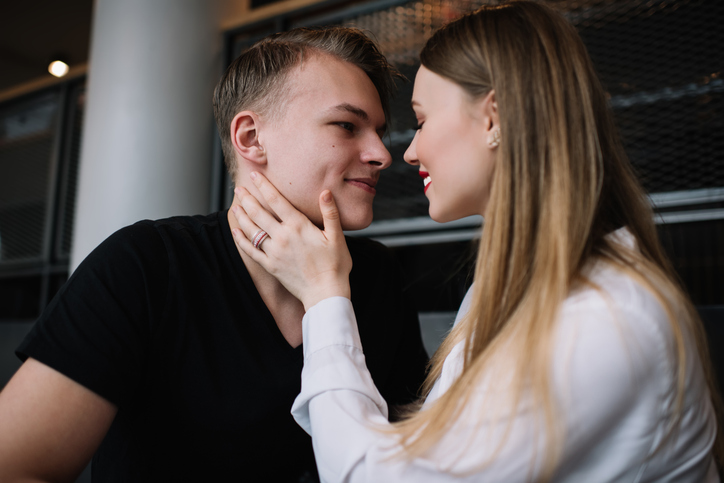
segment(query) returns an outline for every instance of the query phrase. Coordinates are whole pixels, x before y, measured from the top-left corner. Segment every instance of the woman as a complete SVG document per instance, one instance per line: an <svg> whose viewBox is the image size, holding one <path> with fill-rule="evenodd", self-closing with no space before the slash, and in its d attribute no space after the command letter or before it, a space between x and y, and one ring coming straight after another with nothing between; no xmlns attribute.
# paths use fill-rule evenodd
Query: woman
<svg viewBox="0 0 724 483"><path fill-rule="evenodd" d="M404 160L419 167L433 220L444 222L475 214L485 216L474 281L462 304L454 328L433 357L419 408L399 423L387 424L386 409L366 370L349 297L347 277L351 267L331 195L327 190L320 196L324 232L304 220L261 175L254 180L282 223L263 210L252 196L242 192L243 210L234 209L244 233L235 232L237 246L281 280L304 304L306 313L303 323L305 360L301 391L292 410L297 422L312 435L321 478L326 481L636 481L719 482L715 461L723 452L716 428L718 397L711 383L705 340L693 306L676 283L658 242L652 214L623 151L603 91L579 36L567 21L547 7L531 2L515 2L480 10L455 21L435 33L424 47L411 101L420 125Z"/></svg>

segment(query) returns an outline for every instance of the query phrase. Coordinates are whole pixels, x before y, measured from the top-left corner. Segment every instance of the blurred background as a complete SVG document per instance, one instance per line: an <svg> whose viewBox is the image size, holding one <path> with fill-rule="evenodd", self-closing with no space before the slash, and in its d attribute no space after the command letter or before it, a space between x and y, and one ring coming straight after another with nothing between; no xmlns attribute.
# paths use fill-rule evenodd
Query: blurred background
<svg viewBox="0 0 724 483"><path fill-rule="evenodd" d="M156 0L96 0L4 2L0 9L0 389L20 364L12 351L75 267L93 247L118 228L141 219L210 212L228 208L232 195L210 109L213 87L228 63L256 40L271 33L300 26L339 24L364 29L408 79L393 102L392 130L386 141L395 161L381 178L375 203L375 222L360 234L380 240L395 250L407 275L409 291L420 312L426 344L432 352L447 329L469 282L475 241L482 219L472 218L446 224L431 222L417 169L404 164L401 156L414 134L415 120L409 105L421 45L438 26L487 2L463 0L385 0L379 1L319 0ZM721 368L720 342L724 339L724 177L724 1L711 0L547 0L577 26L607 91L629 155L655 209L660 235L682 281L706 323L716 365Z"/></svg>

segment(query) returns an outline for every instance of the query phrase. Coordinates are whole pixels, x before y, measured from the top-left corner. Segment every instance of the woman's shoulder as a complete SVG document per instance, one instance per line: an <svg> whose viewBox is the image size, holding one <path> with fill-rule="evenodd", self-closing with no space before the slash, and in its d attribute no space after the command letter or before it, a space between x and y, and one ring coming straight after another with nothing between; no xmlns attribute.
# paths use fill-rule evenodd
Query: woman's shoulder
<svg viewBox="0 0 724 483"><path fill-rule="evenodd" d="M695 344L687 329L688 325L683 318L683 308L655 293L644 278L608 263L599 262L590 273L589 282L570 295L563 305L560 314L553 364L555 384L565 410L568 435L567 450L576 455L577 448L593 443L622 461L636 462L651 458L657 462L649 466L652 471L670 464L651 454L675 421L675 405L678 381L677 338L684 344L686 367L683 411L698 415L686 427L682 426L678 441L674 438L665 443L667 449L658 455L665 454L673 461L687 456L686 446L701 448L706 455L712 426L707 391ZM664 303L673 303L670 314L664 307ZM677 337L675 327L681 329Z"/></svg>
<svg viewBox="0 0 724 483"><path fill-rule="evenodd" d="M670 338L671 322L662 302L664 296L663 291L657 289L656 284L653 280L648 280L644 274L631 268L624 268L605 260L598 259L589 261L581 274L581 281L564 302L562 306L561 313L564 320L570 315L584 325L587 320L591 325L602 324L609 325L614 322L631 330L655 333L657 337ZM620 246L625 250L639 251L634 237L625 227L607 235L608 241ZM672 308L678 312L678 308Z"/></svg>
<svg viewBox="0 0 724 483"><path fill-rule="evenodd" d="M598 266L590 278L590 283L570 296L562 306L557 329L553 367L560 393L568 393L570 400L566 407L586 407L583 419L601 423L600 434L608 434L604 422L614 417L612 411L632 425L641 434L657 434L661 422L666 420L677 382L676 341L672 326L680 321L671 321L661 301L635 277L613 266ZM693 348L690 344L686 353L692 353Z"/></svg>
<svg viewBox="0 0 724 483"><path fill-rule="evenodd" d="M644 345L635 349L643 355L649 355L655 358L666 357L669 353L673 340L672 323L679 323L671 320L659 296L638 277L608 263L600 262L591 272L586 281L565 300L561 307L559 330L579 338L588 335L598 337L610 343L627 347Z"/></svg>
<svg viewBox="0 0 724 483"><path fill-rule="evenodd" d="M563 303L562 307L563 313L576 312L591 312L596 314L603 310L602 316L621 313L636 317L643 317L657 320L666 319L666 314L658 294L654 293L653 287L644 282L643 275L628 272L624 269L607 262L597 262L593 268L586 273L583 280L571 293Z"/></svg>

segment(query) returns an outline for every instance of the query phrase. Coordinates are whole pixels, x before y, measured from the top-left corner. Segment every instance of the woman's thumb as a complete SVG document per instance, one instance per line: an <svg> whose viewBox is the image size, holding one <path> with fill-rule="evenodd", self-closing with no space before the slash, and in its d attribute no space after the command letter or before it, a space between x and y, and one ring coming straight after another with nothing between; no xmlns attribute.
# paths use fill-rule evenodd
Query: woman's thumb
<svg viewBox="0 0 724 483"><path fill-rule="evenodd" d="M321 193L319 202L321 214L323 219L324 231L328 234L328 238L335 238L339 236L344 236L341 224L339 212L332 194L329 190L326 190Z"/></svg>

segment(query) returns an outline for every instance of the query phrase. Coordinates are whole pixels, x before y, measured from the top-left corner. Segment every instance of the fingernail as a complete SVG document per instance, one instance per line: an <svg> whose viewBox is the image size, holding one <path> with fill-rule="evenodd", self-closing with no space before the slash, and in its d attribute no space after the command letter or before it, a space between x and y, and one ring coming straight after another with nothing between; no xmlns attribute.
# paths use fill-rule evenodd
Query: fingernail
<svg viewBox="0 0 724 483"><path fill-rule="evenodd" d="M327 191L322 194L322 198L325 203L330 203L332 199L330 191Z"/></svg>
<svg viewBox="0 0 724 483"><path fill-rule="evenodd" d="M256 180L257 178L258 173L256 172L252 172L251 171L250 176L252 180Z"/></svg>

